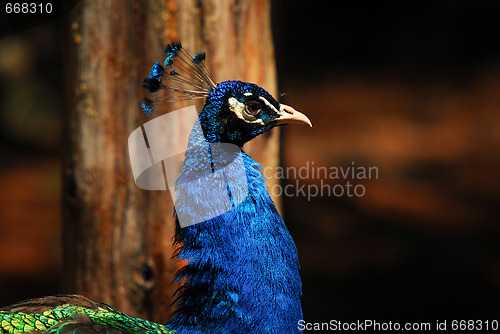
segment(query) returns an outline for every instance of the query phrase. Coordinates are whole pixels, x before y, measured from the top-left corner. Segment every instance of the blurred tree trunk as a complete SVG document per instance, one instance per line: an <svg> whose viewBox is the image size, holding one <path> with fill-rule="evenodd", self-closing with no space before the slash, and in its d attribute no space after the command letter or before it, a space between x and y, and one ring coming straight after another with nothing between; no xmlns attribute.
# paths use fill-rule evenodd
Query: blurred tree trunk
<svg viewBox="0 0 500 334"><path fill-rule="evenodd" d="M66 290L108 303L125 312L156 321L167 321L171 313L170 305L176 286L171 284L176 268L173 256L172 238L174 231L173 204L168 191L145 191L136 187L131 173L127 145L128 135L147 120L138 109L138 102L143 93L140 85L154 62L163 60L163 49L168 42L181 40L191 54L203 50L207 51L207 66L216 80L238 79L254 82L268 89L272 94L276 94L276 78L273 47L270 26L270 0L244 1L190 0L144 1L138 0L120 1L116 0L100 1L81 0L73 11L68 23L68 54L66 61L68 106L64 168L64 257ZM264 136L245 149L264 166L276 166L278 162L278 134L275 130L270 136Z"/></svg>

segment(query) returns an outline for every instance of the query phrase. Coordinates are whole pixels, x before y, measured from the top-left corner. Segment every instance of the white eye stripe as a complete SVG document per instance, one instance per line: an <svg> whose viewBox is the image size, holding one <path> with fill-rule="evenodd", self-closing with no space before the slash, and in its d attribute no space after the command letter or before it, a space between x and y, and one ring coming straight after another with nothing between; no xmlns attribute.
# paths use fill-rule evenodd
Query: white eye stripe
<svg viewBox="0 0 500 334"><path fill-rule="evenodd" d="M279 112L268 100L261 96L259 96L259 100L263 101L265 104L267 106L272 109L275 113L279 114Z"/></svg>
<svg viewBox="0 0 500 334"><path fill-rule="evenodd" d="M258 123L264 125L264 124L263 120L259 118L253 119L254 120L248 118L250 117L245 117L245 113L244 108L245 110L245 104L240 102L236 98L232 97L228 99L230 110L234 112L237 117L243 120L248 123Z"/></svg>
<svg viewBox="0 0 500 334"><path fill-rule="evenodd" d="M253 94L248 92L246 93L242 94L245 96L252 96Z"/></svg>

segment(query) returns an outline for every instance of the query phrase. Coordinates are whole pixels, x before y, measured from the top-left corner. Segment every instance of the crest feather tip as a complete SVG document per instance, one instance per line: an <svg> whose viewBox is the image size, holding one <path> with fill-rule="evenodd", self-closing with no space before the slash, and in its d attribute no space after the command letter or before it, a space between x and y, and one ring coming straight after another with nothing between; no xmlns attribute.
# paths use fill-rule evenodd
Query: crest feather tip
<svg viewBox="0 0 500 334"><path fill-rule="evenodd" d="M191 59L194 63L198 64L205 60L206 56L206 53L204 52L200 52L197 54Z"/></svg>
<svg viewBox="0 0 500 334"><path fill-rule="evenodd" d="M153 101L150 99L145 97L141 99L140 103L140 107L147 116L150 116L153 112L155 108Z"/></svg>

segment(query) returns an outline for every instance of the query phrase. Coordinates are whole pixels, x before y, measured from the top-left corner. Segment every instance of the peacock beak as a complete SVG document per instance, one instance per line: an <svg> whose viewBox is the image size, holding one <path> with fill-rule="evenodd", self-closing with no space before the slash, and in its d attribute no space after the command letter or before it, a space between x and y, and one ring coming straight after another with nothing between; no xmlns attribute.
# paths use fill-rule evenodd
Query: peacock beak
<svg viewBox="0 0 500 334"><path fill-rule="evenodd" d="M305 123L312 127L312 124L308 117L302 113L296 110L290 106L282 104L280 104L280 110L279 112L280 116L274 120L279 122L282 123Z"/></svg>

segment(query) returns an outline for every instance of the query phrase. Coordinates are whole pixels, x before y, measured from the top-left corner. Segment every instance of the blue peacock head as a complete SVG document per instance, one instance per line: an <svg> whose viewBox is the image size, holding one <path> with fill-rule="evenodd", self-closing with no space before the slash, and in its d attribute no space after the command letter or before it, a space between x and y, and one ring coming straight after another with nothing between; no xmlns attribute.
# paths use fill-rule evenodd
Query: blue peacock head
<svg viewBox="0 0 500 334"><path fill-rule="evenodd" d="M147 115L151 115L158 103L195 99L205 99L205 105L199 116L200 124L207 142L214 143L229 143L241 146L255 137L279 125L291 123L304 123L312 126L311 122L305 115L286 105L278 103L266 90L253 83L238 81L226 81L215 84L204 64L205 56L204 52L199 53L192 57L185 51L180 42L169 44L165 50L166 58L163 64L158 63L154 64L149 76L144 79L143 87L152 93L152 98L142 98L140 106Z"/></svg>

